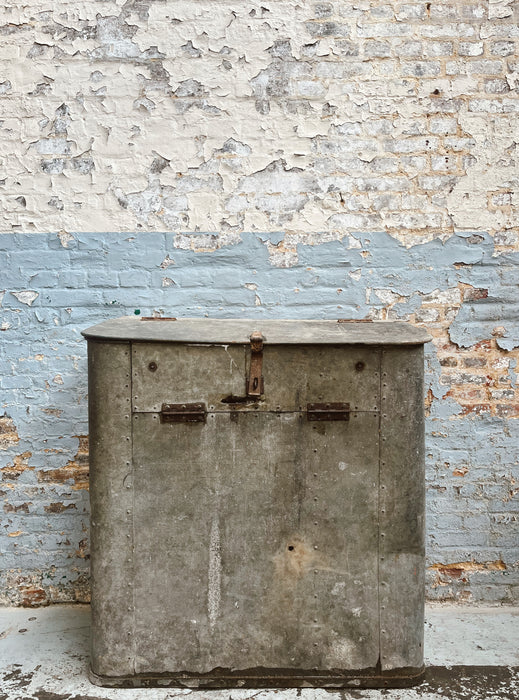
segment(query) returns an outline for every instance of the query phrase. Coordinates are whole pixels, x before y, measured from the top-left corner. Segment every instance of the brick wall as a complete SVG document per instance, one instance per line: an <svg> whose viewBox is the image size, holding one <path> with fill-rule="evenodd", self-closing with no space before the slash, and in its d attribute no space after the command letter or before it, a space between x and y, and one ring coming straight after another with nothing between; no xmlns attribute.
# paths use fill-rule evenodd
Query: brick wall
<svg viewBox="0 0 519 700"><path fill-rule="evenodd" d="M428 539L428 596L471 601L511 602L519 600L519 480L517 360L518 338L517 116L519 109L519 7L511 0L480 2L234 2L227 0L50 3L34 0L29 4L5 7L0 25L0 127L2 134L0 269L0 461L3 508L0 554L2 602L34 604L88 598L88 459L85 348L78 331L100 319L129 313L210 316L402 318L427 327L434 339L427 349Z"/></svg>

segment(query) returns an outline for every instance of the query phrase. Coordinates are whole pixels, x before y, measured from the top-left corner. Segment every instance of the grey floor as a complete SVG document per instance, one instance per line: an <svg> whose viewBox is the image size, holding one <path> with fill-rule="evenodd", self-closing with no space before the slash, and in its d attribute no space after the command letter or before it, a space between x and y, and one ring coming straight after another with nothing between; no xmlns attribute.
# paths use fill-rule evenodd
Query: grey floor
<svg viewBox="0 0 519 700"><path fill-rule="evenodd" d="M292 700L299 697L303 700L346 700L353 698L403 700L439 700L452 699L487 700L502 699L519 700L519 608L493 608L434 605L427 608L425 634L428 671L425 680L416 688L401 690L364 690L330 691L312 689L296 690L255 690L197 691L178 689L158 689L118 690L101 688L90 684L87 677L89 624L89 606L60 605L36 609L0 608L0 700L163 700L184 695L191 695L193 700L246 700L253 697L259 700Z"/></svg>

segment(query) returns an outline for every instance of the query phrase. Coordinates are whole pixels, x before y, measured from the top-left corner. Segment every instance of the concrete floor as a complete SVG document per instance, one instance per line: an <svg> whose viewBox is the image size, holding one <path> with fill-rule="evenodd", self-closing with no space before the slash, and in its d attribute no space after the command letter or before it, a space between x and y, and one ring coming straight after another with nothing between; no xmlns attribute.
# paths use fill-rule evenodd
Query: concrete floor
<svg viewBox="0 0 519 700"><path fill-rule="evenodd" d="M90 684L86 673L88 662L89 606L61 605L36 609L0 608L0 700L164 700L185 695L192 696L190 700L275 700L347 700L351 698L401 700L498 700L519 700L519 608L460 607L440 605L428 606L426 616L426 661L429 668L425 680L416 688L401 690L361 690L331 691L311 689L297 690L255 690L195 691L180 689L105 689Z"/></svg>

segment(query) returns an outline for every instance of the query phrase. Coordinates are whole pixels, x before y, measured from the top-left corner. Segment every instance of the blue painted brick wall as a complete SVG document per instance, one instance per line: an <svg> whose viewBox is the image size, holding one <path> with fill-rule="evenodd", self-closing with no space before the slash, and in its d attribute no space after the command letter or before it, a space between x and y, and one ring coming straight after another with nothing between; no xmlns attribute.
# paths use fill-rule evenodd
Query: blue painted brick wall
<svg viewBox="0 0 519 700"><path fill-rule="evenodd" d="M224 317L357 318L405 319L428 328L435 340L426 347L428 595L432 598L498 602L516 602L519 594L519 499L519 429L516 367L518 338L515 287L519 253L497 257L491 236L465 233L407 248L386 233L361 234L341 241L297 246L297 260L287 269L271 263L272 246L280 241L270 234L243 234L239 241L205 252L178 247L180 238L170 233L76 233L64 246L56 234L1 234L0 249L3 293L0 310L1 379L0 458L4 512L2 519L0 569L2 601L27 604L88 599L88 450L86 345L79 331L103 319L127 314Z"/></svg>

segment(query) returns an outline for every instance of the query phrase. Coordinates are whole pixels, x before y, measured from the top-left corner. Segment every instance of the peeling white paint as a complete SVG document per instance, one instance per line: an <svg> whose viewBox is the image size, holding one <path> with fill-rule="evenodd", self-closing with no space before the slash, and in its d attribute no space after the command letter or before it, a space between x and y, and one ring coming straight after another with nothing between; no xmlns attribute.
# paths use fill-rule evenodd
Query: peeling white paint
<svg viewBox="0 0 519 700"><path fill-rule="evenodd" d="M31 290L22 290L20 291L12 291L11 294L22 303L29 306L32 306L33 302L38 298L39 294L38 292Z"/></svg>
<svg viewBox="0 0 519 700"><path fill-rule="evenodd" d="M489 205L489 192L506 185L517 192L514 158L516 112L515 24L512 0L491 0L486 21L484 7L446 5L447 20L439 23L434 6L430 13L389 1L381 11L372 1L345 10L340 4L282 1L271 3L206 2L140 3L107 0L101 9L88 1L61 6L59 14L46 8L36 13L34 5L9 7L1 53L5 61L0 90L10 104L2 124L11 156L3 186L7 195L3 229L46 231L103 231L166 230L215 235L214 249L244 231L276 231L319 239L367 230L386 230L407 245L450 235L456 228L482 230L510 238L517 226L512 214ZM274 266L296 265L297 254L287 245L272 256ZM63 246L71 239L60 233Z"/></svg>

